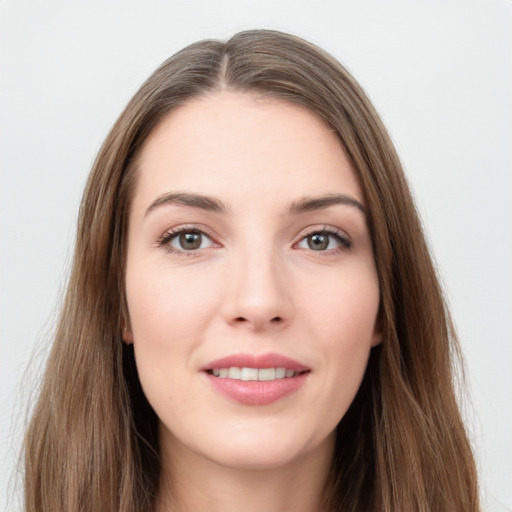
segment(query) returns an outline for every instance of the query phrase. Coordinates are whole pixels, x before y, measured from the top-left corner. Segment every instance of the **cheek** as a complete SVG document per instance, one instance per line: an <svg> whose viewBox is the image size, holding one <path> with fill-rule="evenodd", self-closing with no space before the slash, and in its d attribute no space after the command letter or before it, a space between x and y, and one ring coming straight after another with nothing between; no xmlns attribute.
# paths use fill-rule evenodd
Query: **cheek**
<svg viewBox="0 0 512 512"><path fill-rule="evenodd" d="M168 421L167 415L169 411L188 407L186 399L187 395L185 386L191 363L191 354L203 342L207 327L217 308L212 283L208 285L193 272L172 272L164 266L127 268L126 293L138 375L146 397L158 415Z"/></svg>
<svg viewBox="0 0 512 512"><path fill-rule="evenodd" d="M315 329L319 337L335 351L339 350L356 351L373 343L377 333L376 322L380 299L378 280L375 270L371 267L364 271L343 272L338 275L314 284L309 289L309 293L305 294L302 308L305 313L305 317L310 319L311 327Z"/></svg>
<svg viewBox="0 0 512 512"><path fill-rule="evenodd" d="M215 312L215 294L211 292L216 288L210 283L205 283L204 278L193 272L170 272L164 268L160 270L132 270L128 275L126 286L127 300L131 326L135 342L169 345L169 341L186 341L194 338Z"/></svg>
<svg viewBox="0 0 512 512"><path fill-rule="evenodd" d="M352 402L362 381L371 349L379 335L376 324L380 297L377 276L371 273L354 273L326 283L310 297L308 313L309 324L307 328L315 340L318 349L322 355L322 372L320 372L323 383L315 400L323 404L322 409L328 417L325 421L334 426L342 417Z"/></svg>
<svg viewBox="0 0 512 512"><path fill-rule="evenodd" d="M168 411L187 408L185 387L191 364L191 355L203 341L207 326L216 308L211 291L205 291L205 279L200 279L191 272L186 273L172 272L164 266L148 266L135 268L127 267L126 291L137 369L141 385L148 400L159 416L169 422ZM206 289L211 290L215 288L210 282Z"/></svg>

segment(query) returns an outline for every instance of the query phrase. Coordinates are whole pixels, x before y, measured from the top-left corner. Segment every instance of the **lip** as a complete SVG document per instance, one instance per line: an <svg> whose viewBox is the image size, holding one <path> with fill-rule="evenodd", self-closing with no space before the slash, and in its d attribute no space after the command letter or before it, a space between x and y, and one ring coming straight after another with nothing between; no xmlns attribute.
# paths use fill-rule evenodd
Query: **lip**
<svg viewBox="0 0 512 512"><path fill-rule="evenodd" d="M201 367L201 371L211 370L215 368L242 367L247 367L260 369L264 368L281 367L292 369L297 373L309 370L309 368L295 360L277 353L252 354L244 353L235 354L215 360Z"/></svg>
<svg viewBox="0 0 512 512"><path fill-rule="evenodd" d="M310 368L295 360L277 353L269 353L256 355L241 353L232 355L212 361L201 367L201 371L215 391L219 392L230 400L245 405L269 405L286 397L299 390L306 381L310 373ZM217 368L228 368L230 367L247 367L260 369L265 368L282 367L293 370L298 374L292 377L268 381L244 381L227 378L219 378L212 375L210 371Z"/></svg>

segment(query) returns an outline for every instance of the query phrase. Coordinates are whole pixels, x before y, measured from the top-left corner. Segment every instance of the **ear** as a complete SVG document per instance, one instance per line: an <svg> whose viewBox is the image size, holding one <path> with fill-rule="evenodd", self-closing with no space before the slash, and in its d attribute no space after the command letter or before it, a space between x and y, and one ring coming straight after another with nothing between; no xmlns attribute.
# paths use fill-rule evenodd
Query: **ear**
<svg viewBox="0 0 512 512"><path fill-rule="evenodd" d="M132 331L126 327L123 330L123 335L122 335L124 343L131 344L134 342L134 339Z"/></svg>
<svg viewBox="0 0 512 512"><path fill-rule="evenodd" d="M374 347L382 343L382 335L380 331L379 332L375 332L372 337L371 347L373 348Z"/></svg>
<svg viewBox="0 0 512 512"><path fill-rule="evenodd" d="M130 320L127 307L126 298L123 293L121 305L119 321L118 325L119 327L124 326L122 332L122 338L125 343L129 344L133 344L134 340L133 334L131 330Z"/></svg>
<svg viewBox="0 0 512 512"><path fill-rule="evenodd" d="M372 336L371 346L372 348L382 343L382 328L381 315L379 314L376 320L373 333Z"/></svg>

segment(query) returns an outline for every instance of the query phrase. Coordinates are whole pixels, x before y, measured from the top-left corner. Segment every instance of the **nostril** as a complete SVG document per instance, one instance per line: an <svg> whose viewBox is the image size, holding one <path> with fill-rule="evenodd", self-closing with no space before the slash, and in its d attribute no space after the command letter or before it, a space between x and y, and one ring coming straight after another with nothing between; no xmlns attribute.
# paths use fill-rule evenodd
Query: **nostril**
<svg viewBox="0 0 512 512"><path fill-rule="evenodd" d="M271 318L270 322L275 323L279 323L283 321L283 318L279 316L278 316ZM240 322L238 323L247 322L248 320L248 319L244 317L240 316L235 318L235 322Z"/></svg>
<svg viewBox="0 0 512 512"><path fill-rule="evenodd" d="M254 318L250 316L239 316L232 319L233 324L239 325L241 326L245 324L251 325L255 328L259 329L266 325L271 325L280 326L285 324L284 317L280 316L270 317L263 315L262 316L256 315Z"/></svg>

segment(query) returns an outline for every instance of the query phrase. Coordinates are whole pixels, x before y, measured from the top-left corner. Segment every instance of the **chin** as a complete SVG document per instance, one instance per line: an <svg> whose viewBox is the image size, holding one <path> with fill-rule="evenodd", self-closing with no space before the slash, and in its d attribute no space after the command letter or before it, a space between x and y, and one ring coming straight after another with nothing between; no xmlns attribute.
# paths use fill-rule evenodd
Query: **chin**
<svg viewBox="0 0 512 512"><path fill-rule="evenodd" d="M331 457L334 449L334 433L320 439L309 436L294 435L288 431L281 431L277 433L252 432L242 433L236 436L231 435L224 439L211 440L206 446L201 443L205 449L201 450L202 454L211 461L222 466L242 470L266 470L282 468L292 465L301 460L318 455L322 457Z"/></svg>
<svg viewBox="0 0 512 512"><path fill-rule="evenodd" d="M223 450L218 453L213 454L212 461L222 466L228 467L241 470L252 470L275 469L289 465L301 455L301 450L291 450L281 449L277 452L274 448L261 446L258 448L240 446L233 446L228 450Z"/></svg>

